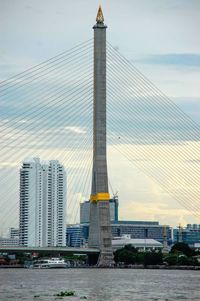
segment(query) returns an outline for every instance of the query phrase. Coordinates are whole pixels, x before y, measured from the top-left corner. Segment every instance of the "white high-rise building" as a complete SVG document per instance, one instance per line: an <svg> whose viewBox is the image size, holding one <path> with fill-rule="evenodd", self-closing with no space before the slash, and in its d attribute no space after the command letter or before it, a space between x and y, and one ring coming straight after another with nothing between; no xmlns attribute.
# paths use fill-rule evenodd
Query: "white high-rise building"
<svg viewBox="0 0 200 301"><path fill-rule="evenodd" d="M20 170L20 220L19 231L20 245L29 246L38 246L42 247L49 246L65 246L66 210L66 174L63 166L56 160L52 160L47 164L41 164L39 157L31 160L24 161Z"/></svg>

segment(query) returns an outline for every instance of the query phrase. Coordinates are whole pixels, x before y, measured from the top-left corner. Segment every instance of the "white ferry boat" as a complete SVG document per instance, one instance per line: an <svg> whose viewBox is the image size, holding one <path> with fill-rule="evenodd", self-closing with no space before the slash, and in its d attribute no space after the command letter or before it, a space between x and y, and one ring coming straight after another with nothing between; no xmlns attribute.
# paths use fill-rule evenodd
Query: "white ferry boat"
<svg viewBox="0 0 200 301"><path fill-rule="evenodd" d="M49 259L44 259L36 260L33 264L33 268L66 268L67 266L66 261L65 263L64 259L56 258L51 258Z"/></svg>

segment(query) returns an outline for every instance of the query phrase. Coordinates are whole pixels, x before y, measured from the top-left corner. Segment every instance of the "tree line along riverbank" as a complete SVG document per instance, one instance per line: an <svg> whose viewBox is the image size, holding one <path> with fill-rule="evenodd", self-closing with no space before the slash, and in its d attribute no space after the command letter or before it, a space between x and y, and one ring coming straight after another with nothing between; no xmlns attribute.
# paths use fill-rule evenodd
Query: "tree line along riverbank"
<svg viewBox="0 0 200 301"><path fill-rule="evenodd" d="M137 249L130 245L126 245L125 247L118 250L114 252L114 258L115 262L118 267L123 266L127 266L131 265L147 267L150 266L151 268L154 266L165 268L169 267L175 267L179 268L181 266L188 267L200 267L200 251L191 249L187 244L183 243L176 243L171 249L170 253L162 253L161 251L139 252Z"/></svg>
<svg viewBox="0 0 200 301"><path fill-rule="evenodd" d="M127 245L124 247L115 251L114 254L115 267L120 268L140 268L173 269L200 269L200 251L191 249L187 244L183 243L176 243L171 249L170 253L163 253L160 251L150 251L142 252L130 245ZM17 268L28 267L32 265L35 260L42 258L49 257L51 254L39 254L36 256L30 253L22 252L24 253L16 253L13 259L13 255L5 254L0 254L0 268ZM90 265L88 259L86 255L82 255L76 256L73 253L63 257L61 253L60 256L65 259L68 268L74 268L95 267L94 265ZM57 253L55 257L59 256Z"/></svg>

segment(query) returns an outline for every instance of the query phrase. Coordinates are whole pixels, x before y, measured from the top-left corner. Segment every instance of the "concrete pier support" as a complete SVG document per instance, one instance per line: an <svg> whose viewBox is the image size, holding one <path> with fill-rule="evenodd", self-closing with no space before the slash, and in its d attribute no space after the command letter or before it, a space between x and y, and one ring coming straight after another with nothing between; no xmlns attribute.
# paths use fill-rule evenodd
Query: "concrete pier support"
<svg viewBox="0 0 200 301"><path fill-rule="evenodd" d="M106 146L106 28L101 7L99 9L96 20L98 22L93 26L94 32L94 94L93 117L93 163L92 186L90 201L90 216L89 247L100 247L100 255L98 263L98 267L109 267L113 265L113 255L112 248L109 201L110 197L108 189L107 163Z"/></svg>

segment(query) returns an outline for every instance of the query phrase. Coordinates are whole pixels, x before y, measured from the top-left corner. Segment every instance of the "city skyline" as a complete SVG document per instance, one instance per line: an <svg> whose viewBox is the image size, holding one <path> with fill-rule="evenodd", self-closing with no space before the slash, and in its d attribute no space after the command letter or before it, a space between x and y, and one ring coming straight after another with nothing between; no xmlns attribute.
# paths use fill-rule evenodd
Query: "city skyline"
<svg viewBox="0 0 200 301"><path fill-rule="evenodd" d="M126 1L126 7L121 3L110 2L111 4L102 1L105 19L108 24L108 40L126 57L131 61L177 104L198 123L199 121L199 106L200 96L197 90L200 72L199 64L200 52L200 46L197 37L199 1L191 1L189 5L187 1L169 1L167 5L159 2L150 5L147 1L142 1L140 5L132 1ZM98 3L94 1L87 1L87 8L79 1L74 4L69 2L65 5L63 1L59 1L60 7L56 9L53 3L48 7L45 1L39 6L31 1L28 5L22 0L19 6L12 10L9 2L2 4L2 31L7 33L7 40L4 40L2 52L3 64L3 70L0 76L2 80L42 61L58 53L92 37L92 26ZM189 212L170 197L153 180L149 178L136 167L130 167L129 162L109 145L108 150L108 171L111 183L115 191L119 191L119 213L121 218L136 220L142 219L155 220L175 226L180 222L184 224L189 223L197 223L197 219ZM40 24L45 17L46 22L41 34L34 27L34 16ZM64 26L66 14L74 28L73 36ZM1 166L17 170L18 162L13 162L10 167L6 162L1 162ZM28 31L22 25L28 21L31 33L29 38ZM84 128L75 128L67 129L76 132L84 132ZM74 11L78 16L74 19L67 11ZM23 20L15 27L19 13ZM77 18L84 25L80 28L76 23ZM12 14L12 22L8 26L7 21ZM22 37L17 45L15 37ZM82 198L89 198L89 195L83 195ZM53 37L58 43L53 44ZM166 34L173 31L172 36ZM158 27L162 25L162 32ZM27 16L31 17L29 22ZM59 36L54 34L59 32ZM12 48L16 50L14 54ZM139 28L139 34L136 29Z"/></svg>

